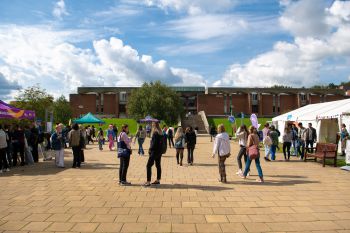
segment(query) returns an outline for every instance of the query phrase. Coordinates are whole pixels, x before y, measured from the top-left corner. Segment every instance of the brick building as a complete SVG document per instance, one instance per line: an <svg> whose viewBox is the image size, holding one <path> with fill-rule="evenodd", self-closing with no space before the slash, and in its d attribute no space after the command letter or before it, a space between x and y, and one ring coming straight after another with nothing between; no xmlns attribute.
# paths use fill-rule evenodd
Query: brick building
<svg viewBox="0 0 350 233"><path fill-rule="evenodd" d="M268 117L275 116L300 107L309 104L338 100L346 98L344 90L336 89L317 89L295 88L242 88L220 87L170 87L178 93L183 101L185 111L195 113L204 110L207 116L214 116L227 115L231 113L238 113L242 112L246 114L256 113L261 117ZM77 117L88 112L104 117L127 117L127 101L131 91L138 87L78 87L78 94L70 94L70 103L73 109L73 116Z"/></svg>

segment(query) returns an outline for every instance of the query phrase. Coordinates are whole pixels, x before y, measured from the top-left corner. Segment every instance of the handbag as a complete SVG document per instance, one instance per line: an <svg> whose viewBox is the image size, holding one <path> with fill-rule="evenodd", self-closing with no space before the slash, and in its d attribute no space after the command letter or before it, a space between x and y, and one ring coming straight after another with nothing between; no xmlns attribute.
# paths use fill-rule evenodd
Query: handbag
<svg viewBox="0 0 350 233"><path fill-rule="evenodd" d="M128 150L126 143L124 141L120 140L120 135L117 143L117 154L118 158L125 157L129 157L131 153L130 154L131 150L129 148Z"/></svg>
<svg viewBox="0 0 350 233"><path fill-rule="evenodd" d="M254 140L252 135L252 139L254 144L249 147L248 148L248 155L250 160L251 160L255 159L259 157L259 150L258 145L256 145Z"/></svg>

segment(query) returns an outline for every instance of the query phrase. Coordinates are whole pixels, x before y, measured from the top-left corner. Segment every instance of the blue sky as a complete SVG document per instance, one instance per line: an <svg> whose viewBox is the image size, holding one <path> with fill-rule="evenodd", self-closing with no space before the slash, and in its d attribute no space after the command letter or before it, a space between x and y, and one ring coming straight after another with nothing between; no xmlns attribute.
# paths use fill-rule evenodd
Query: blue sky
<svg viewBox="0 0 350 233"><path fill-rule="evenodd" d="M18 89L38 83L56 96L75 92L78 86L137 86L146 81L160 80L171 85L241 86L264 87L272 85L307 86L349 81L350 73L350 1L312 0L293 1L289 0L216 0L86 0L82 1L72 0L13 0L0 2L0 82L1 86L0 99L12 99Z"/></svg>

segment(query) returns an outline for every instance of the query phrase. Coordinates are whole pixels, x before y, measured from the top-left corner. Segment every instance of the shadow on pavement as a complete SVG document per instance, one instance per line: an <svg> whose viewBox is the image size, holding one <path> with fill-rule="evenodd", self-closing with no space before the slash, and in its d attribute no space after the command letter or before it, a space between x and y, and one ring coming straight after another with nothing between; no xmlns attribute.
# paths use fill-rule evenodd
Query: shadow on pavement
<svg viewBox="0 0 350 233"><path fill-rule="evenodd" d="M146 188L163 189L194 189L210 191L222 191L233 190L234 188L235 187L226 186L228 187L222 186L217 186L203 185L185 184L162 184L158 186L151 186Z"/></svg>

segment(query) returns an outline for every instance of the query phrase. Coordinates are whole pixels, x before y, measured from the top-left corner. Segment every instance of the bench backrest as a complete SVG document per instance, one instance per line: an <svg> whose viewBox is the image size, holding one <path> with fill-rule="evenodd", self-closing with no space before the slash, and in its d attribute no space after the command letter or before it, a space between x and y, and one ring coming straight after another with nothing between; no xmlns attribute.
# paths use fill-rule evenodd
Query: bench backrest
<svg viewBox="0 0 350 233"><path fill-rule="evenodd" d="M334 155L337 151L337 144L329 143L317 143L316 146L316 153L323 153L325 151L329 151L325 154L328 155Z"/></svg>

